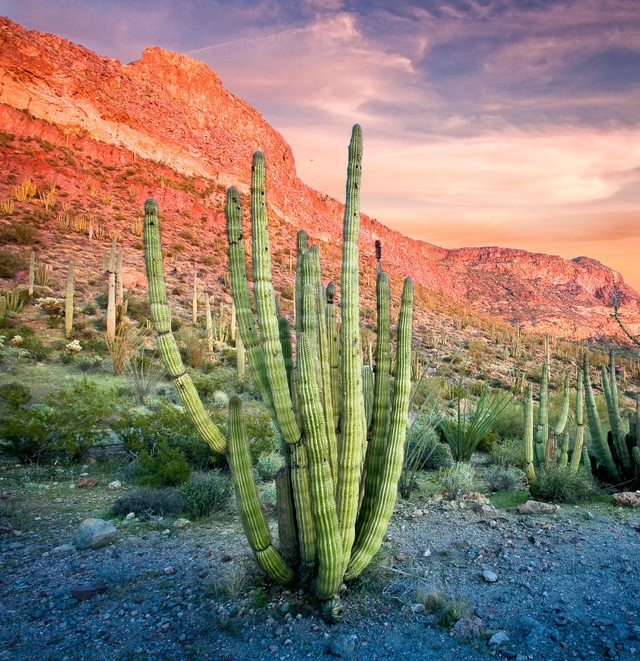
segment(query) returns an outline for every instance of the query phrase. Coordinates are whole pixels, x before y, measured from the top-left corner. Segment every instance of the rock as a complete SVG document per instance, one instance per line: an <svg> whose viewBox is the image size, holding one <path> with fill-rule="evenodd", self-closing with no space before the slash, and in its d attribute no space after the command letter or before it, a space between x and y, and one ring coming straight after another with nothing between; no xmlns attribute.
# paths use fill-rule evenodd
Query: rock
<svg viewBox="0 0 640 661"><path fill-rule="evenodd" d="M395 555L394 558L396 562L404 562L405 560L405 556L401 553L399 553Z"/></svg>
<svg viewBox="0 0 640 661"><path fill-rule="evenodd" d="M115 536L117 532L116 529L111 522L100 519L88 518L81 523L74 536L72 542L77 549L99 548L109 543Z"/></svg>
<svg viewBox="0 0 640 661"><path fill-rule="evenodd" d="M411 516L415 518L422 517L424 514L423 510L419 509L415 509L411 514Z"/></svg>
<svg viewBox="0 0 640 661"><path fill-rule="evenodd" d="M415 603L411 605L411 609L413 613L417 614L422 613L424 613L426 609L424 605L420 603Z"/></svg>
<svg viewBox="0 0 640 661"><path fill-rule="evenodd" d="M88 488L93 487L97 485L99 481L97 479L88 477L81 477L76 483L77 488Z"/></svg>
<svg viewBox="0 0 640 661"><path fill-rule="evenodd" d="M136 517L135 513L133 512L131 512L126 515L125 520L130 521L135 519Z"/></svg>
<svg viewBox="0 0 640 661"><path fill-rule="evenodd" d="M95 595L100 594L106 592L108 587L106 583L100 583L102 584L93 585L89 586L89 585L80 586L71 590L72 597L79 601L83 601L92 597Z"/></svg>
<svg viewBox="0 0 640 661"><path fill-rule="evenodd" d="M463 618L459 620L451 627L450 636L460 640L469 640L476 639L481 637L484 624L480 618L475 617L473 618Z"/></svg>
<svg viewBox="0 0 640 661"><path fill-rule="evenodd" d="M75 548L74 544L69 543L65 543L67 544L60 545L56 547L52 550L52 553L57 553L61 552L74 551L76 547Z"/></svg>
<svg viewBox="0 0 640 661"><path fill-rule="evenodd" d="M529 616L525 616L520 619L518 626L518 631L519 639L531 648L536 648L542 639L549 638L557 642L562 639L558 630L546 627L538 621Z"/></svg>
<svg viewBox="0 0 640 661"><path fill-rule="evenodd" d="M114 480L108 484L108 488L112 490L121 488L122 485L120 481L118 480Z"/></svg>
<svg viewBox="0 0 640 661"><path fill-rule="evenodd" d="M226 554L222 556L220 560L222 562L229 562L233 559L232 558L230 555Z"/></svg>
<svg viewBox="0 0 640 661"><path fill-rule="evenodd" d="M172 566L168 566L164 568L164 573L167 575L172 575L176 573L176 569Z"/></svg>
<svg viewBox="0 0 640 661"><path fill-rule="evenodd" d="M431 551L428 547L423 553L423 557L430 557L432 552Z"/></svg>
<svg viewBox="0 0 640 661"><path fill-rule="evenodd" d="M592 520L594 519L594 515L589 511L587 511L585 510L584 514L584 518L588 520Z"/></svg>
<svg viewBox="0 0 640 661"><path fill-rule="evenodd" d="M183 529L187 528L191 525L191 521L185 518L179 518L174 521L174 527L178 529Z"/></svg>
<svg viewBox="0 0 640 661"><path fill-rule="evenodd" d="M495 507L490 503L481 503L481 504L474 506L473 509L474 512L479 514L482 516L492 516L495 512Z"/></svg>
<svg viewBox="0 0 640 661"><path fill-rule="evenodd" d="M633 507L640 505L640 490L635 492L625 492L613 494L612 498L615 505Z"/></svg>
<svg viewBox="0 0 640 661"><path fill-rule="evenodd" d="M556 505L534 501L527 501L527 502L517 507L518 514L548 514L555 513L558 509Z"/></svg>
<svg viewBox="0 0 640 661"><path fill-rule="evenodd" d="M505 644L509 641L509 637L504 630L499 630L489 639L488 644L491 647L496 647Z"/></svg>
<svg viewBox="0 0 640 661"><path fill-rule="evenodd" d="M482 575L485 581L488 582L492 583L497 581L498 577L496 573L490 570L485 570Z"/></svg>
<svg viewBox="0 0 640 661"><path fill-rule="evenodd" d="M331 641L328 651L331 655L342 658L348 658L353 654L355 647L355 643L357 636L353 634L342 634L344 635L339 635Z"/></svg>

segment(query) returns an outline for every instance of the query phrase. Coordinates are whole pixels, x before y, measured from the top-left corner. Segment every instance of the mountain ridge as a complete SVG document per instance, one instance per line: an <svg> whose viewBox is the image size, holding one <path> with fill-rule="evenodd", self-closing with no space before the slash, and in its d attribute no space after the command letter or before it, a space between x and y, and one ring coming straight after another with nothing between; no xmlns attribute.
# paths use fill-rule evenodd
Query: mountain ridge
<svg viewBox="0 0 640 661"><path fill-rule="evenodd" d="M94 214L130 247L137 243L128 230L128 215L138 213L145 196L156 196L171 221L165 229L170 247L180 242L179 234L192 233L200 245L188 243L170 256L184 274L192 266L203 272L201 249L210 247L213 276L202 275L207 285L212 287L224 266L223 246L217 239L224 234L223 196L225 187L235 185L246 197L249 187L252 152L261 148L267 159L267 190L275 253L281 252L276 280L285 279L289 251L298 228L305 228L322 249L325 275L337 277L343 206L340 202L305 185L296 174L294 155L285 140L250 104L225 89L218 75L206 65L191 58L150 45L139 60L125 65L55 35L27 30L6 18L0 18L0 119L4 131L15 137L0 149L2 168L16 176L0 183L0 195L7 195L18 179L32 171L77 202L74 211ZM613 270L588 256L571 259L495 246L447 249L406 237L362 213L361 272L373 273L375 239L382 241L384 265L396 282L411 274L435 310L447 298L479 315L529 330L572 338L621 337L611 315L615 282L631 332L640 331L640 296ZM132 250L128 266L130 280L140 287L144 278L140 250ZM42 248L46 251L54 235L55 216L44 223ZM95 188L116 200L102 206L90 194ZM55 237L69 253L77 236ZM97 256L96 246L88 250Z"/></svg>

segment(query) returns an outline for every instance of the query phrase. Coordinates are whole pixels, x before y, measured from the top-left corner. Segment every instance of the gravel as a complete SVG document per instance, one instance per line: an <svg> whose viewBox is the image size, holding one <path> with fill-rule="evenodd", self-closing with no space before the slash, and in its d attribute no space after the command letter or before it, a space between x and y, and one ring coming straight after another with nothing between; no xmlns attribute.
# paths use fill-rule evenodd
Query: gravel
<svg viewBox="0 0 640 661"><path fill-rule="evenodd" d="M69 661L77 659L139 660L146 659L277 660L327 657L371 661L375 659L444 660L503 658L519 661L578 659L637 659L640 655L640 511L590 504L589 517L583 508L564 506L552 514L522 515L517 512L463 509L426 499L419 504L421 516L415 516L415 504L398 504L382 550L372 566L345 594L345 619L332 627L321 620L316 600L305 591L283 589L265 582L252 560L237 519L193 523L180 529L167 522L115 521L117 536L108 547L77 551L68 545L74 529L50 521L18 536L0 535L0 659ZM435 592L470 605L464 620L442 626L416 595Z"/></svg>

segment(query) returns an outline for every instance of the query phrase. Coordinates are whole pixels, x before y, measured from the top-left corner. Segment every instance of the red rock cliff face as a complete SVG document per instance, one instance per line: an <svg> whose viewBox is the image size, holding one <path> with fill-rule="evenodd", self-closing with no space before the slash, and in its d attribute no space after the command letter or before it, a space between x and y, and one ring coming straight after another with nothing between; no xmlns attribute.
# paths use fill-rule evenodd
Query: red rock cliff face
<svg viewBox="0 0 640 661"><path fill-rule="evenodd" d="M94 185L86 177L99 177L95 184L118 195L128 187L130 201L139 206L145 195L155 195L168 212L175 212L169 233L190 228L215 251L222 254L225 245L212 242L223 231L222 198L224 187L235 184L244 194L249 189L251 155L257 148L265 152L268 166L267 182L272 223L283 248L301 226L322 248L328 276L337 276L343 207L339 202L304 185L297 176L292 151L281 136L249 104L227 91L211 68L191 58L154 47L147 48L139 61L124 65L53 35L27 30L5 18L0 18L0 119L3 131L13 133L23 144L34 138L57 149L58 161L35 149L17 149L12 143L0 148L0 164L15 175L36 172L44 179L51 179L67 194L83 197ZM373 265L373 242L379 238L383 244L385 266L396 280L409 274L426 290L435 290L480 314L543 332L575 338L614 335L618 332L610 317L614 277L632 330L640 328L640 298L613 270L587 257L565 260L558 257L496 247L449 250L407 238L363 215L361 246L363 270ZM122 223L122 209L127 210L125 195L118 214L112 214L113 224ZM132 261L132 270L143 270L139 254ZM95 174L96 158L107 171ZM8 190L11 181L0 184L0 193ZM189 260L198 261L193 251L187 251ZM176 252L175 261L186 258Z"/></svg>

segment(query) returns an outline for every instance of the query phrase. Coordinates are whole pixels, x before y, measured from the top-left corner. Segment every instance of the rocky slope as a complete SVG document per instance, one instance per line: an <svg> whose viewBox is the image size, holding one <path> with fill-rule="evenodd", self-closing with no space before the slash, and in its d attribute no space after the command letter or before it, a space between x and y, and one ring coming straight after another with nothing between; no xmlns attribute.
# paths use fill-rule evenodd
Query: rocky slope
<svg viewBox="0 0 640 661"><path fill-rule="evenodd" d="M124 246L128 286L145 286L139 240L131 223L140 216L142 203L149 194L159 199L165 218L165 245L178 275L170 283L178 293L185 293L186 274L196 267L206 289L217 287L225 265L223 200L225 187L234 185L247 194L252 151L263 149L268 163L267 182L276 261L276 282L289 277L290 248L299 227L305 227L322 249L326 277L336 277L339 267L339 249L343 206L337 201L306 186L297 176L292 150L281 137L252 106L225 90L218 76L207 66L188 57L153 47L146 48L141 59L126 66L54 35L27 30L6 18L0 18L0 166L5 174L0 182L0 198L8 199L25 177L33 177L40 195L55 183L55 205L36 208L37 196L18 204L1 222L7 227L19 217L37 225L39 258L58 264L75 255L88 288L99 271L100 255L110 237L118 237ZM374 240L382 240L385 264L398 291L401 278L410 274L416 279L420 307L450 314L461 309L527 329L575 338L620 335L610 316L614 277L619 286L624 314L632 331L640 330L640 297L614 271L594 260L582 257L571 260L497 247L447 250L405 237L364 215L361 241L363 285L373 284ZM87 242L82 229L72 232L59 217L84 218L102 228L98 241Z"/></svg>

